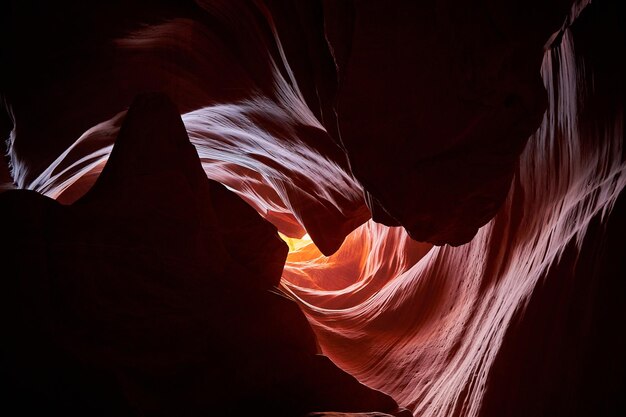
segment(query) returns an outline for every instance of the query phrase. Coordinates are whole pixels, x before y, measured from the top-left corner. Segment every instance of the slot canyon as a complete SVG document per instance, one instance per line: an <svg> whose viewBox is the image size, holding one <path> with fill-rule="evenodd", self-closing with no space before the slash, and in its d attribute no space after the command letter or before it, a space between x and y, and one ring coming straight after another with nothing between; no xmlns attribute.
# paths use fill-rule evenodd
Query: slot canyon
<svg viewBox="0 0 626 417"><path fill-rule="evenodd" d="M189 416L370 417L616 417L626 415L626 157L624 131L626 55L626 14L619 0L388 0L144 0L78 1L11 0L0 4L0 149L0 214L2 243L0 253L0 404L2 416L185 417Z"/></svg>

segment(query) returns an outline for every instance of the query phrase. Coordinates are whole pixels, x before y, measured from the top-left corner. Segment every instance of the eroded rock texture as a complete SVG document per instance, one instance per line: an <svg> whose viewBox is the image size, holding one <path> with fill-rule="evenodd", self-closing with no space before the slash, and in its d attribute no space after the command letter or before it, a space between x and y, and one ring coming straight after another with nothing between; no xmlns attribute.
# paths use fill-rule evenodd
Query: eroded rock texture
<svg viewBox="0 0 626 417"><path fill-rule="evenodd" d="M398 414L396 402L421 417L624 415L624 339L617 330L624 319L623 256L624 191L624 15L616 1L420 1L181 0L42 3L30 0L2 4L2 61L0 83L4 107L0 122L10 165L0 167L0 190L20 188L0 195L2 218L2 322L6 329L2 363L7 404L67 413L106 415L247 415L357 412Z"/></svg>

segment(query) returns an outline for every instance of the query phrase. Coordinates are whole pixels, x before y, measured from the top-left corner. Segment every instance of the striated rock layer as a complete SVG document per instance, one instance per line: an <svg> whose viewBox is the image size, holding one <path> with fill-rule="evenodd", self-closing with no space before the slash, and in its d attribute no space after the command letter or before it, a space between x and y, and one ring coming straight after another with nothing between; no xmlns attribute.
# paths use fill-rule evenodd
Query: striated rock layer
<svg viewBox="0 0 626 417"><path fill-rule="evenodd" d="M420 416L622 415L626 343L618 330L624 320L623 253L625 164L623 114L625 55L623 15L614 2L456 1L417 2L257 0L158 1L88 5L70 0L63 7L29 1L12 3L4 21L2 90L6 111L0 119L11 167L0 168L0 189L20 188L0 195L7 249L2 252L3 321L8 337L2 351L4 395L13 404L67 413L111 415L282 414L361 412L398 414L396 402ZM162 91L176 103L177 109L161 95L142 96L127 110L132 98L147 91Z"/></svg>

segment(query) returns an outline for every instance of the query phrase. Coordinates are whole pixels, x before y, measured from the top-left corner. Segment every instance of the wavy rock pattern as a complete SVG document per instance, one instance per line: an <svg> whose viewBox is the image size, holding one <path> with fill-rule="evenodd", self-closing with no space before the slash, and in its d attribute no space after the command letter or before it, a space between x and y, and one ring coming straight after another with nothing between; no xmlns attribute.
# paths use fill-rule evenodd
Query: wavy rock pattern
<svg viewBox="0 0 626 417"><path fill-rule="evenodd" d="M71 4L73 29L53 29L37 3L14 4L9 34L18 39L30 27L42 42L19 41L2 51L14 65L1 84L7 108L0 125L7 134L10 169L0 171L0 189L31 189L3 193L1 207L13 248L3 254L9 278L3 301L5 322L16 342L3 350L3 366L22 382L7 391L21 399L31 390L66 405L78 395L77 410L99 400L110 404L101 414L192 415L211 410L237 415L250 412L239 401L255 401L259 410L290 415L312 412L376 412L403 415L396 402L418 416L457 416L612 415L623 386L623 337L613 335L623 316L623 250L625 169L623 96L624 50L618 8L608 2L541 1L396 3L384 8L377 1L303 2L285 0L165 2L137 2L125 9L118 3L88 7ZM158 109L146 110L139 128L128 134L135 107L125 110L133 97L146 91L162 91L175 102L183 122ZM204 358L199 370L184 372L198 349L208 348L202 334L216 336L228 352L224 375L215 375ZM81 282L95 264L103 271L122 266L136 272L128 300L120 295L125 280ZM182 158L156 138L186 137L197 150ZM125 251L95 256L86 241L102 235ZM179 321L150 300L156 294L185 312ZM237 277L235 285L200 286L206 275ZM181 179L205 180L198 159L211 185L200 196ZM158 247L150 257L125 252L138 244ZM151 341L162 337L176 341L151 354ZM64 225L82 237L65 243ZM50 324L45 314L62 311L64 319ZM125 325L107 312L135 317ZM173 282L152 282L165 269ZM289 255L272 228L271 222L289 245ZM173 381L188 383L190 390L173 389ZM70 213L77 213L79 226L70 226ZM39 276L59 278L57 288ZM50 293L63 298L52 307ZM48 47L62 44L58 57ZM252 358L248 344L260 345ZM211 319L195 321L196 311ZM136 352L127 345L135 337Z"/></svg>

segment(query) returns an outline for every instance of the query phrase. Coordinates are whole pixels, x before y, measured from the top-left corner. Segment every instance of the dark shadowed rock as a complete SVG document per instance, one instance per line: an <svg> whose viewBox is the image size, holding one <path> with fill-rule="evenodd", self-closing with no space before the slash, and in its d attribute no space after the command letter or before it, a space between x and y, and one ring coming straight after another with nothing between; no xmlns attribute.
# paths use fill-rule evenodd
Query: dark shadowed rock
<svg viewBox="0 0 626 417"><path fill-rule="evenodd" d="M397 2L389 4L372 1L324 2L326 31L340 74L336 105L341 145L345 148L353 172L363 185L374 220L387 225L403 225L414 239L433 243L458 245L469 241L480 227L488 222L500 207L509 189L518 158L529 137L540 125L547 101L540 75L540 67L545 43L564 21L571 1L554 2L547 6L542 2L503 1L479 5L462 1L442 2Z"/></svg>
<svg viewBox="0 0 626 417"><path fill-rule="evenodd" d="M51 415L151 416L248 415L252 411L266 415L297 415L316 410L366 411L371 410L394 411L397 405L390 397L362 385L318 353L315 336L298 306L276 290L287 251L276 230L245 203L222 186L207 179L174 105L164 95L152 94L138 97L129 110L108 163L93 188L76 203L66 206L31 191L9 191L0 195L0 215L9 224L3 236L8 237L0 261L4 268L0 306L4 336L0 358L3 407L17 411L17 415L32 415L43 411Z"/></svg>

